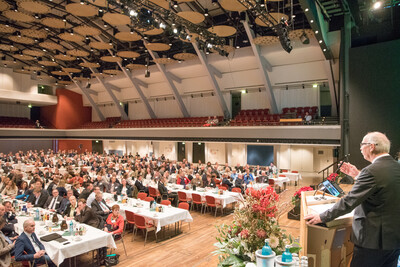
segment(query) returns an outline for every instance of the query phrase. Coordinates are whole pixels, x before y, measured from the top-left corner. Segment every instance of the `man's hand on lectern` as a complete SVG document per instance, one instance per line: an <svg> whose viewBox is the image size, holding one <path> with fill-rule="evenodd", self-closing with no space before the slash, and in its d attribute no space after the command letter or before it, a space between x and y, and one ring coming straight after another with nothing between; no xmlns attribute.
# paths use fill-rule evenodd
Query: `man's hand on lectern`
<svg viewBox="0 0 400 267"><path fill-rule="evenodd" d="M318 214L308 214L310 215L306 215L304 218L307 222L307 224L315 224L322 223L321 218L320 220L320 215Z"/></svg>

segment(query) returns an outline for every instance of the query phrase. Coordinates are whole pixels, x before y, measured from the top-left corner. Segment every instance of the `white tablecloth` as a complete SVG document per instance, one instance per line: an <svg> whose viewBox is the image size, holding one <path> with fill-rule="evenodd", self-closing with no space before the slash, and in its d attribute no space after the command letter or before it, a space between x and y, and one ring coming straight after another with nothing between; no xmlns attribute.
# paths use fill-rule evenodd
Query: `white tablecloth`
<svg viewBox="0 0 400 267"><path fill-rule="evenodd" d="M283 183L288 182L290 182L290 179L289 178L285 176L286 177L270 178L268 179L274 180L275 184L279 186L279 187L283 187Z"/></svg>
<svg viewBox="0 0 400 267"><path fill-rule="evenodd" d="M111 194L103 194L106 196L108 204L110 207L115 204L119 204L121 214L126 220L126 216L125 212L126 210L145 217L147 221L152 221L155 226L157 232L161 230L161 227L181 221L190 222L194 220L188 211L183 209L173 207L169 207L162 205L165 211L161 212L150 211L149 202L137 200L132 198L128 199L128 203L124 204L114 202L109 200ZM137 207L138 204L142 204L144 207Z"/></svg>
<svg viewBox="0 0 400 267"><path fill-rule="evenodd" d="M66 258L74 257L93 250L103 247L109 247L116 248L114 240L111 234L85 224L81 224L86 227L87 231L85 235L81 237L81 241L75 241L73 237L68 236L62 237L69 240L70 244L64 245L56 241L45 242L41 241L45 247L46 252L50 258L56 265L60 265ZM45 226L43 222L36 222L35 232L39 238L44 235L50 233L46 231ZM18 222L15 226L16 230L19 234L23 232L23 222L32 217L22 216L17 216ZM64 231L58 231L57 234L63 235ZM68 226L70 221L67 221Z"/></svg>
<svg viewBox="0 0 400 267"><path fill-rule="evenodd" d="M290 179L290 181L293 181L298 182L301 178L302 180L302 177L300 173L284 172L286 173L281 173Z"/></svg>

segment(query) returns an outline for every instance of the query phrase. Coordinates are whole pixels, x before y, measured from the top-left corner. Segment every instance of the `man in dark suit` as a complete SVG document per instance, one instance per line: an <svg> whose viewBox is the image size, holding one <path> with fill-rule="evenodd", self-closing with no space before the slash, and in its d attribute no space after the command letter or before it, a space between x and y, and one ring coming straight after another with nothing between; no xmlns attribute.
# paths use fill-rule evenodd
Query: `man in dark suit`
<svg viewBox="0 0 400 267"><path fill-rule="evenodd" d="M96 228L100 227L99 226L99 219L95 213L94 214L93 210L86 205L86 200L84 199L80 199L78 202L78 208L76 211L76 213L75 220L79 222L80 223L84 223Z"/></svg>
<svg viewBox="0 0 400 267"><path fill-rule="evenodd" d="M223 178L221 184L222 185L227 187L230 192L233 186L232 182L228 179L228 175L226 172L224 175L223 173Z"/></svg>
<svg viewBox="0 0 400 267"><path fill-rule="evenodd" d="M59 197L59 192L55 187L52 191L52 196L49 196L44 206L44 208L49 210L53 212L58 211L56 212L61 213L60 209L59 211L62 201L63 203L64 198L60 196Z"/></svg>
<svg viewBox="0 0 400 267"><path fill-rule="evenodd" d="M88 183L86 187L79 196L79 199L83 199L87 200L87 199L91 193L93 189L93 185L92 183Z"/></svg>
<svg viewBox="0 0 400 267"><path fill-rule="evenodd" d="M73 191L74 190L70 189L68 191L67 189L67 194L66 198L62 198L64 199L62 200L59 208L57 211L58 213L63 214L66 209L69 205L70 204L69 200L71 196L74 196Z"/></svg>
<svg viewBox="0 0 400 267"><path fill-rule="evenodd" d="M315 224L323 222L328 222L338 217L348 213L354 209L352 242L354 243L354 248L351 266L353 267L364 266L362 267L396 266L400 253L400 232L398 228L400 224L400 164L397 162L388 154L390 149L390 142L384 134L377 132L367 133L359 147L364 158L372 164L359 171L355 166L345 162L341 167L341 171L353 177L355 177L356 181L351 191L329 210L320 214L310 214L305 217L309 224Z"/></svg>
<svg viewBox="0 0 400 267"><path fill-rule="evenodd" d="M158 183L158 189L163 200L164 199L173 198L172 204L175 206L177 206L178 201L178 197L177 193L169 191L166 187L165 184L167 184L168 180L168 178L166 177L162 177L160 181Z"/></svg>
<svg viewBox="0 0 400 267"><path fill-rule="evenodd" d="M148 193L148 188L144 186L142 182L143 178L142 175L139 175L135 183L135 185L139 191L145 192Z"/></svg>
<svg viewBox="0 0 400 267"><path fill-rule="evenodd" d="M95 200L91 203L91 207L94 213L95 212L98 216L102 217L104 222L105 222L108 216L111 212L111 208L107 205L103 198L103 194L101 192L97 192L99 193L96 193Z"/></svg>
<svg viewBox="0 0 400 267"><path fill-rule="evenodd" d="M37 179L34 185L34 189L32 193L30 195L27 201L27 202L31 203L34 207L39 207L43 208L46 202L49 195L48 194L46 190L42 188L42 181L39 179Z"/></svg>
<svg viewBox="0 0 400 267"><path fill-rule="evenodd" d="M15 246L15 261L26 261L33 262L34 266L38 263L43 264L47 262L48 266L56 266L50 259L48 255L46 254L45 249L43 245L39 240L34 232L35 230L35 223L33 219L27 219L23 224L24 232L20 235L16 241Z"/></svg>

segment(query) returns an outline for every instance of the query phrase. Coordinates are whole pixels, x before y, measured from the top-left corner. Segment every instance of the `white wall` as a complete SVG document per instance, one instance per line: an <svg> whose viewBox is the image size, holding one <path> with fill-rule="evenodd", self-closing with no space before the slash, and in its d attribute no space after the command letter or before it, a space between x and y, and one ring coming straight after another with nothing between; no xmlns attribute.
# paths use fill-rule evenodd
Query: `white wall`
<svg viewBox="0 0 400 267"><path fill-rule="evenodd" d="M38 90L37 91L37 86L38 82L34 80L31 80L31 75L26 74L14 73L12 68L0 68L0 89L13 91L17 91L26 93L37 94Z"/></svg>
<svg viewBox="0 0 400 267"><path fill-rule="evenodd" d="M164 154L165 158L171 160L177 160L177 143L175 142L158 142L158 151L155 151L156 158Z"/></svg>
<svg viewBox="0 0 400 267"><path fill-rule="evenodd" d="M121 150L125 154L127 150L126 141L116 140L103 140L103 150L107 151L108 152L110 150Z"/></svg>
<svg viewBox="0 0 400 267"><path fill-rule="evenodd" d="M230 160L228 163L233 166L236 166L237 163L241 164L241 165L246 163L247 161L247 153L246 144L239 144L233 143L232 146Z"/></svg>
<svg viewBox="0 0 400 267"><path fill-rule="evenodd" d="M226 162L226 158L225 143L205 143L205 161L207 162L211 162L212 164L216 164L214 163L217 162L220 164L224 164Z"/></svg>
<svg viewBox="0 0 400 267"><path fill-rule="evenodd" d="M23 104L18 105L14 104L10 104L2 103L0 105L0 116L18 117L22 117L30 119L30 109L27 105Z"/></svg>
<svg viewBox="0 0 400 267"><path fill-rule="evenodd" d="M99 108L105 118L110 117L120 117L121 115L118 110L118 109L115 104L114 104L108 103L110 104L102 104L98 105ZM94 110L92 113L92 121L100 121L100 120L96 112Z"/></svg>

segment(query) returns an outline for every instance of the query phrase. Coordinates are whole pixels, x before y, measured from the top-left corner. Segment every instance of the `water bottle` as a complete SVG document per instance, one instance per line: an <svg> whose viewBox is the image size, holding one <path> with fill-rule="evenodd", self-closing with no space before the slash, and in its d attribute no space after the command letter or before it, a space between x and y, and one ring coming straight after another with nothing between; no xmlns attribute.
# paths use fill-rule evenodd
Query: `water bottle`
<svg viewBox="0 0 400 267"><path fill-rule="evenodd" d="M73 223L71 219L69 227L70 235L73 236L74 236L74 232Z"/></svg>
<svg viewBox="0 0 400 267"><path fill-rule="evenodd" d="M35 211L35 216L34 220L37 221L40 219L40 215L38 207Z"/></svg>
<svg viewBox="0 0 400 267"><path fill-rule="evenodd" d="M272 250L270 246L269 245L269 239L265 239L265 244L262 249L262 255L265 256L270 255L272 254Z"/></svg>
<svg viewBox="0 0 400 267"><path fill-rule="evenodd" d="M290 252L290 245L286 245L285 250L285 252L283 252L282 257L282 262L283 262L287 263L292 262L292 254Z"/></svg>

